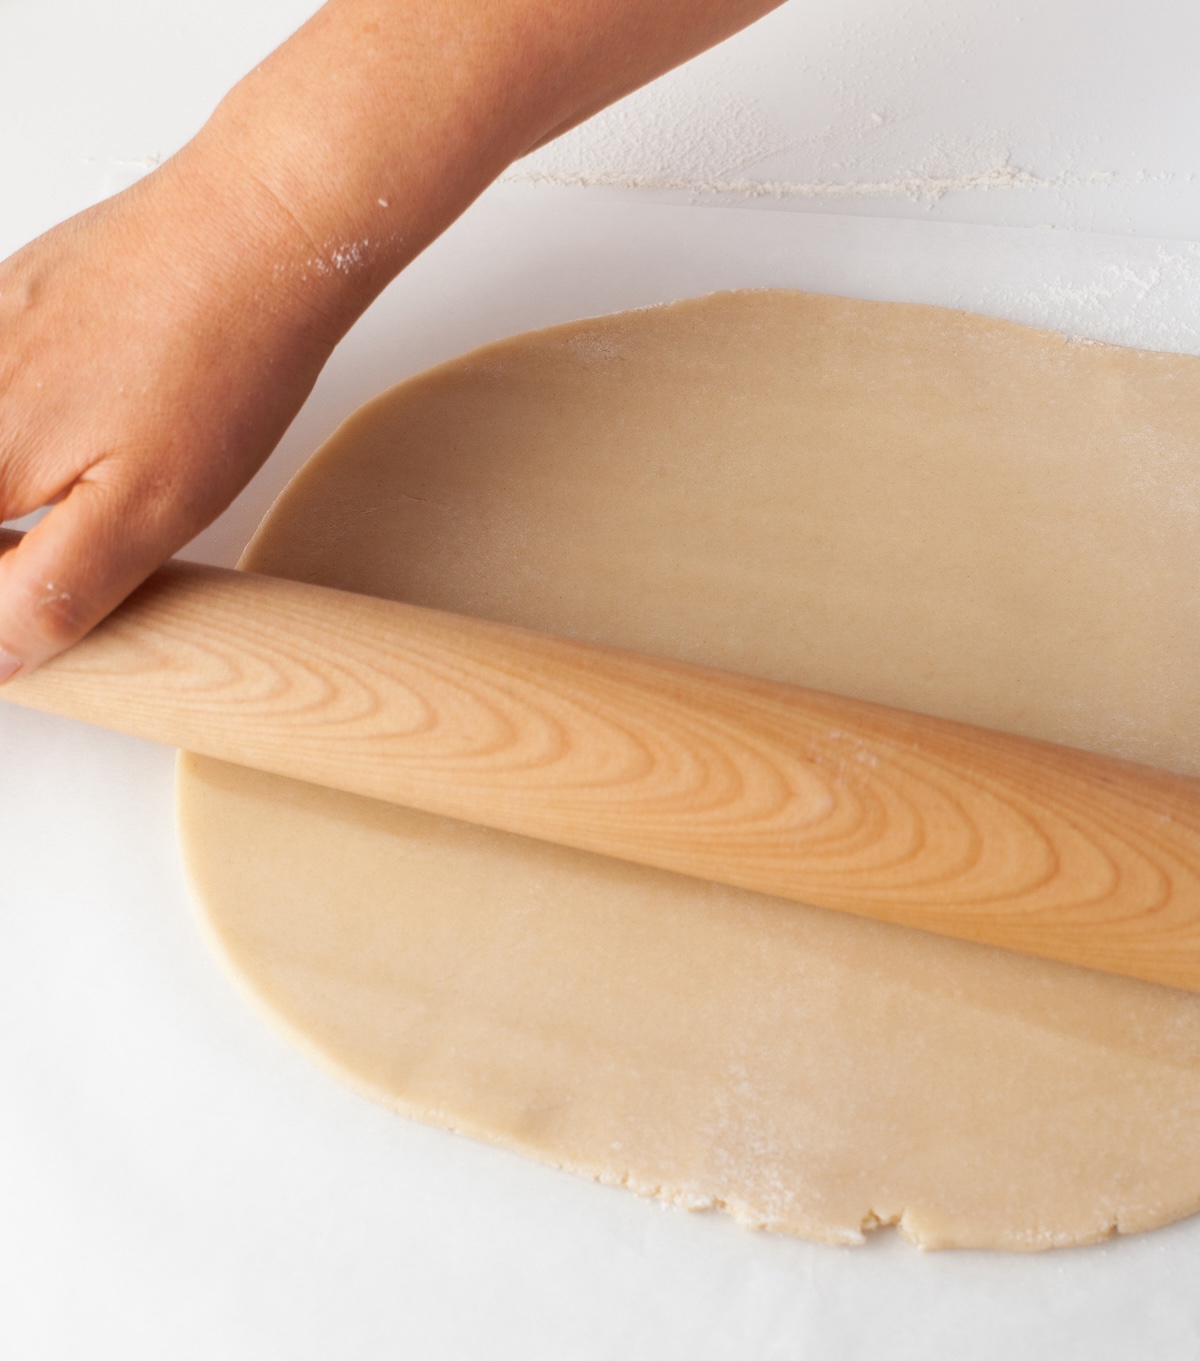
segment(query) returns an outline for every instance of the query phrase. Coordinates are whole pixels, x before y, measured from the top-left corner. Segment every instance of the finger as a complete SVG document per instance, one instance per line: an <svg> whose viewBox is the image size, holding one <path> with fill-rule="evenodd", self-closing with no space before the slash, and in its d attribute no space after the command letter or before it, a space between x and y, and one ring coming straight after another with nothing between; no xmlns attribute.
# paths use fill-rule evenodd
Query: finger
<svg viewBox="0 0 1200 1361"><path fill-rule="evenodd" d="M80 479L34 529L14 549L0 557L0 681L36 667L77 641L140 584L177 547L166 526L146 519L144 509L139 513L133 496L101 481Z"/></svg>

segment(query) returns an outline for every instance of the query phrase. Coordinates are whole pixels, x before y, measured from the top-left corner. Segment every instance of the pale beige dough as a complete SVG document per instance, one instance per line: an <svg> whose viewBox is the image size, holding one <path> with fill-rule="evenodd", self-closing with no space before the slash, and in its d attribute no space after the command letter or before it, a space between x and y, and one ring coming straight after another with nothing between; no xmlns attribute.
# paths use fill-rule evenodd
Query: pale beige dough
<svg viewBox="0 0 1200 1361"><path fill-rule="evenodd" d="M1055 335L948 311L753 291L573 324L492 345L404 384L355 415L291 484L246 554L247 567L826 688L1200 773L1200 360L1071 343ZM232 969L287 1031L344 1080L400 1110L689 1207L723 1206L743 1222L844 1244L887 1222L922 1244L1041 1248L1157 1226L1200 1208L1200 998L648 871L187 756L180 777L181 839L204 912Z"/></svg>

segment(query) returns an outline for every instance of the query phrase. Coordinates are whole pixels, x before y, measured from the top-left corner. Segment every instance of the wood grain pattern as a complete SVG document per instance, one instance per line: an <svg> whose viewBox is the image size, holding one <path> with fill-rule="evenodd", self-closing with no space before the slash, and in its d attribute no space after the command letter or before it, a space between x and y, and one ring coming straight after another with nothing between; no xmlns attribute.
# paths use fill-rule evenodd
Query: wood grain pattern
<svg viewBox="0 0 1200 1361"><path fill-rule="evenodd" d="M2 698L260 769L594 852L796 900L1200 991L1200 781L1040 742L812 691L638 655L411 606L248 574L170 563L82 643L38 672L4 686Z"/></svg>

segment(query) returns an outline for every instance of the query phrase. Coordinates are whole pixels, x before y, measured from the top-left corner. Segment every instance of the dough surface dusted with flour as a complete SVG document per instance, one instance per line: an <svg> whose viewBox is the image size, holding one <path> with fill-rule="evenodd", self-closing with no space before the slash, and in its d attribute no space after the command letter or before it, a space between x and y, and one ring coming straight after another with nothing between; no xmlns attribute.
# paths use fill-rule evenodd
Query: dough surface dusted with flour
<svg viewBox="0 0 1200 1361"><path fill-rule="evenodd" d="M415 602L827 689L1200 774L1200 359L1072 343L1053 334L934 308L752 291L552 328L487 347L401 385L349 420L285 491L243 560L250 569ZM926 1246L1050 1247L1158 1226L1200 1208L1200 998L601 859L187 756L180 777L181 837L202 907L229 965L286 1031L344 1080L397 1109L689 1207L723 1206L743 1222L844 1244L885 1222Z"/></svg>

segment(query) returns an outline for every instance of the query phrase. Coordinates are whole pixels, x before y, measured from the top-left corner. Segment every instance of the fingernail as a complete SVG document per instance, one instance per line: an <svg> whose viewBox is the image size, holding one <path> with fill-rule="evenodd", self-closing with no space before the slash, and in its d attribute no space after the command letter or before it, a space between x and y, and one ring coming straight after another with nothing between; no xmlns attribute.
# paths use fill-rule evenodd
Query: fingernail
<svg viewBox="0 0 1200 1361"><path fill-rule="evenodd" d="M0 647L0 685L12 678L21 668L22 662Z"/></svg>

